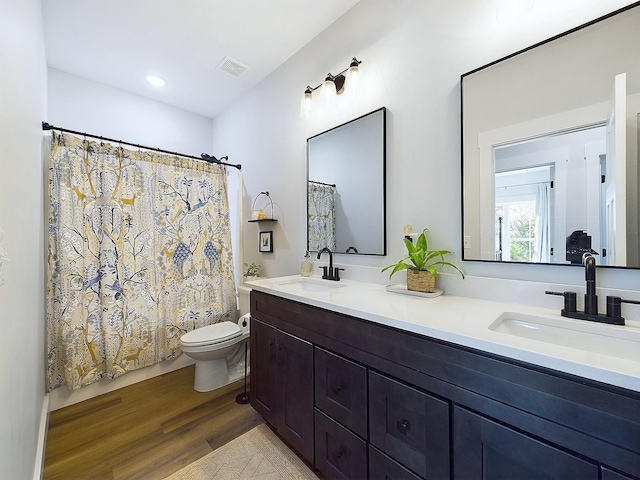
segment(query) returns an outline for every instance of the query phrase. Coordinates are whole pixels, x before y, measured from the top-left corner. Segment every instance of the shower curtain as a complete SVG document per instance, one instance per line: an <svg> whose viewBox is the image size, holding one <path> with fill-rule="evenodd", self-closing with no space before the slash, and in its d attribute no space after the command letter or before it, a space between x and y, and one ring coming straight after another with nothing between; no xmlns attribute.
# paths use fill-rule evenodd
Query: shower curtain
<svg viewBox="0 0 640 480"><path fill-rule="evenodd" d="M111 378L180 355L179 336L193 329L218 322L237 319L236 300L225 167L218 165L146 151L133 151L112 144L91 142L73 136L53 134L51 142L49 187L50 191L47 299L48 390L61 385L76 389L102 379Z"/></svg>
<svg viewBox="0 0 640 480"><path fill-rule="evenodd" d="M335 195L337 190L335 186L316 183L312 181L308 181L308 247L310 251L318 251L325 247L335 251L336 245L335 208Z"/></svg>

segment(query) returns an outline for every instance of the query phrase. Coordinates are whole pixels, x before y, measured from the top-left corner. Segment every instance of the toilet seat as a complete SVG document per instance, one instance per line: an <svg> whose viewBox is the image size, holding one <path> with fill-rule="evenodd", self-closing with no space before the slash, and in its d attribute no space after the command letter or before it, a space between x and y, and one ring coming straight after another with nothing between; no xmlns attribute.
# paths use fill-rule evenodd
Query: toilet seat
<svg viewBox="0 0 640 480"><path fill-rule="evenodd" d="M243 332L237 324L229 321L225 321L192 330L181 337L181 342L183 346L194 347L219 344L236 338L241 336Z"/></svg>

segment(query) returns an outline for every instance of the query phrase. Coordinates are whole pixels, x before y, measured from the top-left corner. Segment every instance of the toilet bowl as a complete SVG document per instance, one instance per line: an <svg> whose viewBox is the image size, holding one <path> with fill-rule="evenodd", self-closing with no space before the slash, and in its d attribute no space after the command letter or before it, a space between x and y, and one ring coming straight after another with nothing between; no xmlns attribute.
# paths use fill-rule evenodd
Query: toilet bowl
<svg viewBox="0 0 640 480"><path fill-rule="evenodd" d="M240 348L244 348L244 344L248 341L250 316L248 314L241 316L237 323L226 321L203 327L193 330L185 334L179 339L183 353L194 359L196 364L194 390L201 392L207 392L223 386L229 383L229 373L227 359L234 356Z"/></svg>

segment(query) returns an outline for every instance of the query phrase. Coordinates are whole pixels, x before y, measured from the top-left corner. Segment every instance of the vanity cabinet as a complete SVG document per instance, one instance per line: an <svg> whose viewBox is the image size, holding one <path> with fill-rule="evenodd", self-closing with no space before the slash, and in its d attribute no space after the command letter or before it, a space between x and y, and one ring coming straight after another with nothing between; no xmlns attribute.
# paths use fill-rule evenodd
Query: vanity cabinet
<svg viewBox="0 0 640 480"><path fill-rule="evenodd" d="M351 479L366 478L367 466L367 445L366 441L368 428L367 407L367 369L363 366L316 346L314 375L315 387L315 466L329 479Z"/></svg>
<svg viewBox="0 0 640 480"><path fill-rule="evenodd" d="M367 478L367 442L316 408L315 413L315 465L327 478L343 480Z"/></svg>
<svg viewBox="0 0 640 480"><path fill-rule="evenodd" d="M363 366L320 348L315 347L315 406L362 438L367 438L367 369Z"/></svg>
<svg viewBox="0 0 640 480"><path fill-rule="evenodd" d="M304 393L305 402L299 402L295 432L306 439L301 448L281 434L328 478L486 479L529 478L625 480L640 479L640 393L439 340L253 290L251 294L251 369L252 405L280 432L278 414L274 420L269 410L278 410L280 392L268 392L280 382L281 371L269 363L278 348L268 345L284 334L305 345L304 354L297 354L309 377L311 393ZM301 427L302 423L316 430L310 445L316 456L309 456L309 433Z"/></svg>
<svg viewBox="0 0 640 480"><path fill-rule="evenodd" d="M449 403L375 372L371 371L369 375L369 405L370 443L390 457L418 474L422 478L434 478L445 479L450 477L449 468L450 464L449 453L450 449L449 434Z"/></svg>
<svg viewBox="0 0 640 480"><path fill-rule="evenodd" d="M546 478L560 480L598 480L599 476L597 464L585 460L509 428L496 422L460 407L454 407L454 441L453 445L455 472L454 478L462 480L483 479L539 479Z"/></svg>
<svg viewBox="0 0 640 480"><path fill-rule="evenodd" d="M308 342L256 319L252 317L250 338L251 364L251 390L250 403L278 432L290 444L309 461L313 462L314 445L313 436L313 345Z"/></svg>

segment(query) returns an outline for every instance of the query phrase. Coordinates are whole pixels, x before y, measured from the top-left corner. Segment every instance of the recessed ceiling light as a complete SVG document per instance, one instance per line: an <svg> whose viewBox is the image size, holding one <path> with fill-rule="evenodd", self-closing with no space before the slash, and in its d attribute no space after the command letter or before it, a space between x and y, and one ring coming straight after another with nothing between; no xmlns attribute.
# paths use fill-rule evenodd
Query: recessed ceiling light
<svg viewBox="0 0 640 480"><path fill-rule="evenodd" d="M157 76L153 75L146 76L146 80L152 85L156 87L161 87L165 86L166 82L161 78Z"/></svg>

